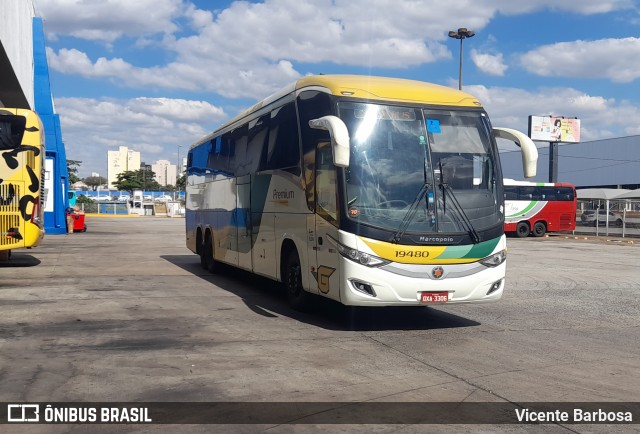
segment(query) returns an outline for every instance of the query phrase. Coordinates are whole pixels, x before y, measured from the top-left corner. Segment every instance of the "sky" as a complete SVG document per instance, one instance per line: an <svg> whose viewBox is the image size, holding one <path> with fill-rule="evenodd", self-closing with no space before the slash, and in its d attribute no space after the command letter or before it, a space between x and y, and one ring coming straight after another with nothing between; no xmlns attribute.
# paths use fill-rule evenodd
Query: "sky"
<svg viewBox="0 0 640 434"><path fill-rule="evenodd" d="M474 31L476 35L463 41L463 90L479 98L495 126L514 128L527 133L529 115L577 117L581 120L581 140L587 141L640 134L640 3L636 0L286 0L243 1L165 0L35 0L37 12L43 18L53 97L61 126L68 159L80 160L79 177L91 176L92 171L106 177L107 151L126 146L141 153L142 161L149 164L163 158L177 164L190 145L246 108L301 77L312 74L360 74L415 79L458 88L460 42L447 36L449 31L464 27Z"/></svg>

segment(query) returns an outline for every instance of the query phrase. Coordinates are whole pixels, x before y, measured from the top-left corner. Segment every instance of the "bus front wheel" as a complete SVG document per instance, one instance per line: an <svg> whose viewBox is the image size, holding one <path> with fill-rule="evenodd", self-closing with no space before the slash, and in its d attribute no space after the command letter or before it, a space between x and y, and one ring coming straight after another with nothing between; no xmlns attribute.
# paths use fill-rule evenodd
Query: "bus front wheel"
<svg viewBox="0 0 640 434"><path fill-rule="evenodd" d="M546 231L546 225L542 222L536 222L533 229L533 233L535 237L541 237L545 235Z"/></svg>
<svg viewBox="0 0 640 434"><path fill-rule="evenodd" d="M297 251L294 249L288 253L283 280L288 301L295 310L304 311L308 309L310 302L310 294L303 289L301 280L302 274L300 262Z"/></svg>
<svg viewBox="0 0 640 434"><path fill-rule="evenodd" d="M521 238L524 238L530 235L530 228L526 222L520 222L517 224L516 231L516 235Z"/></svg>

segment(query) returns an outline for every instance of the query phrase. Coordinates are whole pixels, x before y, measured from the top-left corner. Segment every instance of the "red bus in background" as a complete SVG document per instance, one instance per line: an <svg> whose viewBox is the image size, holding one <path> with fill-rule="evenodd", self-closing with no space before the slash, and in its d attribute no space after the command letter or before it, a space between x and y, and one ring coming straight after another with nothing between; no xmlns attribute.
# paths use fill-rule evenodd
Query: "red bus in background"
<svg viewBox="0 0 640 434"><path fill-rule="evenodd" d="M532 234L537 237L544 236L547 232L562 231L575 231L576 221L577 195L574 185L567 183L537 183L504 179L505 215L505 233L514 233L519 237L526 237Z"/></svg>

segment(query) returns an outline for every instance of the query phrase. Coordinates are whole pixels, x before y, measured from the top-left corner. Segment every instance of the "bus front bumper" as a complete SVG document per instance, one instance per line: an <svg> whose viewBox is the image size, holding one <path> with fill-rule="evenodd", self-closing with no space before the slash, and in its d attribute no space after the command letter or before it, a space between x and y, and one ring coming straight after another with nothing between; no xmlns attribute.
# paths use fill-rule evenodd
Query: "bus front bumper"
<svg viewBox="0 0 640 434"><path fill-rule="evenodd" d="M369 267L341 257L341 302L346 305L367 306L431 305L431 303L422 303L423 293L439 293L441 299L444 292L447 296L447 301L432 304L482 303L499 301L502 296L505 284L506 261L495 267L488 267L477 262L470 264L424 265L410 265L393 263L379 268ZM440 278L432 278L436 267L441 267L443 273Z"/></svg>

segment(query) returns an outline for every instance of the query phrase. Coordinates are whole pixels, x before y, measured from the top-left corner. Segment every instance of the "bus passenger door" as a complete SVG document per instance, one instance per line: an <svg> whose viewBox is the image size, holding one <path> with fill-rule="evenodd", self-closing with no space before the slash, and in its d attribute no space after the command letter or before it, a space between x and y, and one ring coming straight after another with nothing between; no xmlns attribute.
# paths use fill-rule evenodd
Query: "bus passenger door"
<svg viewBox="0 0 640 434"><path fill-rule="evenodd" d="M315 190L316 194L316 213L315 218L316 224L315 245L317 266L313 276L317 283L318 292L330 298L340 301L340 283L339 254L336 243L338 239L337 214L337 181L336 168L333 164L332 151L329 143L323 142L318 145L316 156Z"/></svg>
<svg viewBox="0 0 640 434"><path fill-rule="evenodd" d="M251 190L251 219L252 229L251 233L252 239L252 258L253 272L271 278L276 278L275 219L274 214L272 209L268 209L267 196L271 182L271 175L256 174L252 175Z"/></svg>
<svg viewBox="0 0 640 434"><path fill-rule="evenodd" d="M237 178L237 200L235 212L236 213L237 233L238 240L237 244L238 252L238 266L243 269L252 271L251 236L252 231L251 222L250 193L251 186L250 181L250 175Z"/></svg>

